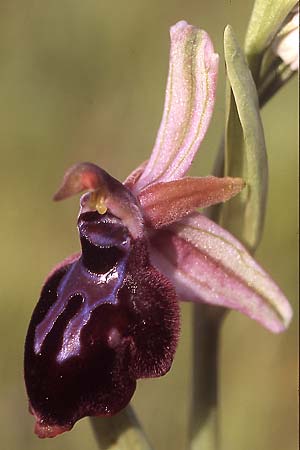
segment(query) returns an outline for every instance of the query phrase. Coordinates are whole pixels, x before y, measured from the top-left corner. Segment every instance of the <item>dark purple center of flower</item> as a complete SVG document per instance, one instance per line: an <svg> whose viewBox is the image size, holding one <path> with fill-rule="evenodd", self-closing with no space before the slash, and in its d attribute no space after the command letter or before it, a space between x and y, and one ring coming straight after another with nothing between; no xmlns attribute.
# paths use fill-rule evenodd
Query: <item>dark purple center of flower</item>
<svg viewBox="0 0 300 450"><path fill-rule="evenodd" d="M177 302L172 286L149 262L147 241L143 239L133 240L120 220L108 213L101 215L96 212L87 212L80 215L78 225L83 254L73 261L61 266L48 278L32 317L26 341L25 356L25 379L32 410L37 419L38 434L43 435L57 434L57 428L66 429L72 427L75 421L86 415L110 415L116 413L128 403L135 389L137 378L159 376L169 370L174 354L178 336L179 314ZM55 427L55 433L46 430Z"/></svg>

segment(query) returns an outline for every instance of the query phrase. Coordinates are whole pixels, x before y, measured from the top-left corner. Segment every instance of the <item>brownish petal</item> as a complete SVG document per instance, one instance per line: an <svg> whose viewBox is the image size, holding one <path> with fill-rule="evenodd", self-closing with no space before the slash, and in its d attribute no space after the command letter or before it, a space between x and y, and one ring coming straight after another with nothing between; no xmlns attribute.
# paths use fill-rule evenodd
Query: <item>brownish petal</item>
<svg viewBox="0 0 300 450"><path fill-rule="evenodd" d="M147 160L142 163L135 169L132 171L123 183L128 189L133 190L133 188L141 176L148 162L148 160Z"/></svg>
<svg viewBox="0 0 300 450"><path fill-rule="evenodd" d="M234 178L228 177L220 178L212 176L198 178L188 177L173 181L157 183L143 189L138 197L145 214L146 219L153 228L159 228L163 226L179 220L191 212L196 208L204 208L221 202L225 202L240 192L243 188L245 184L241 178Z"/></svg>

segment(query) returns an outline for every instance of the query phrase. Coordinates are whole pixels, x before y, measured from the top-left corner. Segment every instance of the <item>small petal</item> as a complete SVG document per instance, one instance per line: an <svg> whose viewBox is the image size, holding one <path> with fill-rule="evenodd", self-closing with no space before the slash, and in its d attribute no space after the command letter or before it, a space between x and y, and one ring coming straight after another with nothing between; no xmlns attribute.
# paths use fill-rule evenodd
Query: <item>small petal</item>
<svg viewBox="0 0 300 450"><path fill-rule="evenodd" d="M292 316L292 310L285 296L267 274L254 260L243 246L229 233L204 216L196 213L182 220L182 221L156 233L152 240L152 260L155 266L165 274L174 284L180 298L196 301L200 301L214 305L218 305L237 310L256 320L269 330L276 333L283 331L288 325Z"/></svg>
<svg viewBox="0 0 300 450"><path fill-rule="evenodd" d="M214 204L227 201L241 191L244 186L244 181L240 178L231 178L229 177L219 178L212 176L198 178L186 177L182 179L163 183L163 182L154 184L143 189L138 197L146 217L147 222L154 228L158 228L179 220L191 212L196 208L205 208Z"/></svg>
<svg viewBox="0 0 300 450"><path fill-rule="evenodd" d="M170 29L171 41L169 71L163 117L154 148L150 159L142 175L136 185L137 190L155 182L175 180L185 175L204 137L210 121L214 104L218 62L218 55L214 53L212 42L206 32L188 24L184 21L180 21Z"/></svg>
<svg viewBox="0 0 300 450"><path fill-rule="evenodd" d="M148 162L148 160L146 160L130 173L130 174L125 180L123 184L129 189L131 190L134 186L138 180L141 176Z"/></svg>

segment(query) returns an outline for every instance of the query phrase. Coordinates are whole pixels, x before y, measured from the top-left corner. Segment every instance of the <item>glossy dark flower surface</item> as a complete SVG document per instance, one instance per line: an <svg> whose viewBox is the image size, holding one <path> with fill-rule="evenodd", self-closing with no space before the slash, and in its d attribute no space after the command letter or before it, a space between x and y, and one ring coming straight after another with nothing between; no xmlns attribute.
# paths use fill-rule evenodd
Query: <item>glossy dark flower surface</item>
<svg viewBox="0 0 300 450"><path fill-rule="evenodd" d="M128 404L134 392L137 378L161 376L169 370L173 359L179 332L179 310L175 292L170 282L150 264L147 246L143 239L133 240L120 220L108 213L101 215L96 211L82 213L77 221L83 253L55 270L45 283L40 299L33 314L26 341L25 362L25 376L31 410L37 417L36 431L40 437L50 437L71 428L75 421L86 415L113 415Z"/></svg>

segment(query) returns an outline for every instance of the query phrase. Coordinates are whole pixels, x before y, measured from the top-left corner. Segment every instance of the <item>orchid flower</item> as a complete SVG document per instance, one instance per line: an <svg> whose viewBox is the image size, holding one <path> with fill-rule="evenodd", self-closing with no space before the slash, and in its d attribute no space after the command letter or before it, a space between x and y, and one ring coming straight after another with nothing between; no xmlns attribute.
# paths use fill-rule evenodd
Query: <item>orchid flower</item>
<svg viewBox="0 0 300 450"><path fill-rule="evenodd" d="M299 70L299 5L297 4L288 17L287 23L284 24L284 25L275 38L272 44L272 48L275 54L279 56L283 60L285 64L289 66L292 71Z"/></svg>
<svg viewBox="0 0 300 450"><path fill-rule="evenodd" d="M85 416L114 415L128 404L135 390L137 379L164 375L171 367L179 335L179 300L199 302L238 310L259 322L270 331L279 332L286 328L291 318L291 310L288 302L278 287L233 236L196 210L229 200L243 189L244 183L241 178L189 177L186 174L206 133L214 107L218 63L218 56L207 33L181 21L171 28L170 64L163 117L155 145L149 160L141 165L122 184L93 163L80 163L68 170L54 200L61 200L79 192L88 191L81 197L78 225L82 251L57 265L47 278L30 323L25 346L25 378L31 412L36 418L35 431L39 437L52 437L72 428L75 422Z"/></svg>

